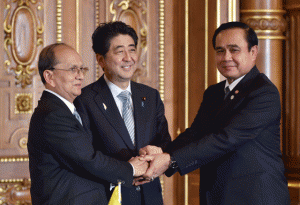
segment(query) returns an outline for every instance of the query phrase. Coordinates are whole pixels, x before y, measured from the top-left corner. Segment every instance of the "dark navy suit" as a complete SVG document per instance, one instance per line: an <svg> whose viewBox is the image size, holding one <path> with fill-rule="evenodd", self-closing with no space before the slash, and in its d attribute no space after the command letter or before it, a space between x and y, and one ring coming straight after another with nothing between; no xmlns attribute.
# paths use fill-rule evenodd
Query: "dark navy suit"
<svg viewBox="0 0 300 205"><path fill-rule="evenodd" d="M171 144L167 151L174 157L178 164L178 169L181 175L186 174L196 169L200 168L200 204L219 205L239 204L260 205L287 205L290 203L287 183L284 174L285 169L281 159L280 140L280 126L281 110L280 99L278 91L274 84L263 74L259 73L258 69L255 66L235 87L224 101L224 91L225 81L211 86L205 91L202 104L192 125L175 140ZM169 169L166 174L171 175L171 170Z"/></svg>
<svg viewBox="0 0 300 205"><path fill-rule="evenodd" d="M164 106L160 98L158 91L145 85L133 82L131 82L131 87L134 112L135 134L135 141L136 145L134 147L124 122L120 114L111 92L104 79L103 75L99 80L89 85L83 89L82 94L74 101L77 109L83 117L86 127L92 131L94 148L109 156L122 161L127 161L132 157L137 156L139 149L148 145L160 146L163 150L171 140L168 130L167 122L164 113ZM147 205L162 204L161 186L158 178L151 182L138 187L133 186L129 187L122 187L122 202L126 205L139 205L143 204ZM104 187L109 187L109 181L103 183Z"/></svg>
<svg viewBox="0 0 300 205"><path fill-rule="evenodd" d="M87 204L91 205L108 204L106 188L103 183L109 182L114 183L123 182L123 187L131 187L133 180L133 170L130 164L113 158L103 154L100 150L96 151L92 145L93 141L92 136L78 121L64 102L56 96L46 91L44 91L36 109L33 114L30 122L28 142L29 162L31 181L31 196L33 205L40 205L44 204L55 205L78 205Z"/></svg>

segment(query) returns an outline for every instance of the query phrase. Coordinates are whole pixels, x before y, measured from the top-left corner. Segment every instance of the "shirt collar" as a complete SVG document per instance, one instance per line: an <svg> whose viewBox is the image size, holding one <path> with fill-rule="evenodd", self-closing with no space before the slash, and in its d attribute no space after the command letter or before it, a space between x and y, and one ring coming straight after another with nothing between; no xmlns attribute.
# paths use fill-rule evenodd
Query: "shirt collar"
<svg viewBox="0 0 300 205"><path fill-rule="evenodd" d="M45 89L45 91L49 92L56 96L64 102L70 110L73 115L75 108L74 104L70 102L58 94L48 89Z"/></svg>
<svg viewBox="0 0 300 205"><path fill-rule="evenodd" d="M104 78L113 96L116 97L123 91L125 91L113 83L107 78L105 74L104 73ZM130 92L131 95L131 81L129 81L129 84L127 88L125 89Z"/></svg>
<svg viewBox="0 0 300 205"><path fill-rule="evenodd" d="M226 80L225 87L224 88L224 92L225 90L225 89L228 85L229 88L231 92L235 87L245 76L244 74L243 76L235 80L230 84L229 83L227 79Z"/></svg>

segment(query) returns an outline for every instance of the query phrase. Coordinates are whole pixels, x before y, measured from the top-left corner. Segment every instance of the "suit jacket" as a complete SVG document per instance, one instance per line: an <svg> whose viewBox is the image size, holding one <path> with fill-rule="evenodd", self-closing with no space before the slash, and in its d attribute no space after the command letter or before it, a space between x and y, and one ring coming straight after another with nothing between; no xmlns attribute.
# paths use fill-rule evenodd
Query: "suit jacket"
<svg viewBox="0 0 300 205"><path fill-rule="evenodd" d="M131 166L128 162L123 162L107 156L99 151L95 151L92 145L93 141L91 134L86 130L83 127L71 112L64 102L56 96L46 91L44 91L36 109L33 114L30 122L28 142L30 177L31 175L31 191L32 203L40 205L44 204L63 205L68 204L72 205L93 204L97 205L102 204L108 204L105 187L103 185L103 181L108 182L117 183L119 180L123 182L123 186L132 186L133 176L133 170Z"/></svg>
<svg viewBox="0 0 300 205"><path fill-rule="evenodd" d="M99 80L84 88L81 95L75 101L78 112L87 117L83 119L87 128L91 130L94 138L94 148L109 156L122 161L127 161L133 157L137 156L139 149L148 145L153 145L165 148L171 139L168 131L168 127L164 112L164 106L160 98L158 91L145 85L133 82L131 82L131 87L134 112L135 134L135 146L133 145L123 119L120 114L111 92L104 79L103 75ZM163 204L160 183L158 178L153 181L138 187L133 186L128 188L122 186L122 200L123 204L147 204L151 205L156 204ZM102 183L105 187L109 187L109 183Z"/></svg>
<svg viewBox="0 0 300 205"><path fill-rule="evenodd" d="M289 204L289 194L286 180L284 174L284 166L281 159L280 140L280 126L281 110L280 99L278 91L274 84L263 74L259 73L258 69L255 66L236 86L229 94L229 96L223 101L225 81L209 87L205 92L199 111L190 128L180 135L172 143L168 150L173 158L177 161L180 174L184 175L200 167L200 201L201 205L240 204L263 205L268 204L277 205L285 205Z"/></svg>

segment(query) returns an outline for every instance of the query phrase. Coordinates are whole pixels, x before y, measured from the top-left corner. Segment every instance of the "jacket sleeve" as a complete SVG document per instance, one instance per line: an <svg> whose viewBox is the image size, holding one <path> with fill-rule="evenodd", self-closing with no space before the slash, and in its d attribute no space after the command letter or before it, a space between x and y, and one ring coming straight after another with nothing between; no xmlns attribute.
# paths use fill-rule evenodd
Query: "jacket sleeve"
<svg viewBox="0 0 300 205"><path fill-rule="evenodd" d="M133 178L133 170L131 165L127 162L120 161L105 155L99 151L95 151L92 145L92 138L83 128L72 114L68 115L63 114L61 110L58 110L49 114L45 119L45 123L43 124L45 136L46 145L55 157L62 163L75 173L84 175L88 174L100 179L106 180L106 181L117 184L121 180L125 186L132 186Z"/></svg>
<svg viewBox="0 0 300 205"><path fill-rule="evenodd" d="M269 129L279 129L281 108L279 95L278 91L274 85L270 84L261 87L249 93L249 95L242 99L238 106L232 110L229 118L224 122L222 127L218 127L215 132L208 133L196 139L198 134L199 136L201 131L196 131L197 119L199 122L199 116L197 116L191 128L184 133L178 138L181 140L190 136L195 139L185 146L171 147L170 152L177 162L179 167L180 174L183 175L196 169L223 156L228 153L235 151L245 144L260 137L262 132ZM201 116L202 119L205 116Z"/></svg>

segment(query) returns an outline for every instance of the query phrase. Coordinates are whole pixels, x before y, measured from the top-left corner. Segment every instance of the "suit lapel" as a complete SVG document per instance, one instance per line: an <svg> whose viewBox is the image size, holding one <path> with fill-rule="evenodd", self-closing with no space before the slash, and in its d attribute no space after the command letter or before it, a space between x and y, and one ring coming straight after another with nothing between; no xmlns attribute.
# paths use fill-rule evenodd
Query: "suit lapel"
<svg viewBox="0 0 300 205"><path fill-rule="evenodd" d="M147 104L147 99L146 95L142 95L145 94L139 89L139 85L134 82L131 82L132 97L133 101L134 111L135 127L135 131L136 149L139 150L145 144L144 141L149 142L149 135L145 133L147 122L147 114L146 116Z"/></svg>
<svg viewBox="0 0 300 205"><path fill-rule="evenodd" d="M216 117L220 119L223 119L223 115L225 118L225 115L229 113L236 107L240 104L245 97L246 96L251 92L251 84L255 78L259 73L258 68L257 70L256 65L235 87L229 94L222 104L220 109ZM224 90L224 85L223 88Z"/></svg>
<svg viewBox="0 0 300 205"><path fill-rule="evenodd" d="M97 105L107 120L111 125L118 133L121 139L126 143L128 147L133 151L134 147L124 122L120 114L114 99L110 90L105 81L103 75L97 82L93 88L97 93L95 97L95 101Z"/></svg>

